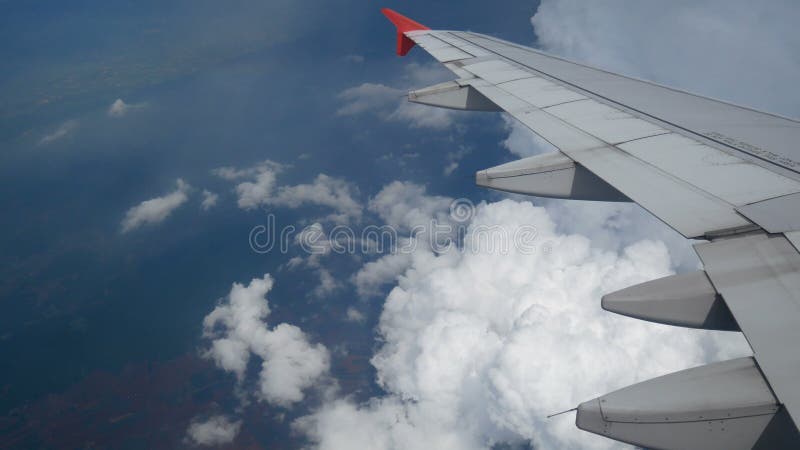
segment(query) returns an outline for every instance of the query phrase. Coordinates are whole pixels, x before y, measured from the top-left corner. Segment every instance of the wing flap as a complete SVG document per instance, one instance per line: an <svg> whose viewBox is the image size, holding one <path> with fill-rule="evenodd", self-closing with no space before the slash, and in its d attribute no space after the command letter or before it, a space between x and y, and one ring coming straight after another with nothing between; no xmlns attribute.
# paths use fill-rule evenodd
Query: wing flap
<svg viewBox="0 0 800 450"><path fill-rule="evenodd" d="M795 230L800 230L800 194L792 194L754 203L749 204L739 208L738 211L759 225L767 231L771 233L776 233L791 232Z"/></svg>

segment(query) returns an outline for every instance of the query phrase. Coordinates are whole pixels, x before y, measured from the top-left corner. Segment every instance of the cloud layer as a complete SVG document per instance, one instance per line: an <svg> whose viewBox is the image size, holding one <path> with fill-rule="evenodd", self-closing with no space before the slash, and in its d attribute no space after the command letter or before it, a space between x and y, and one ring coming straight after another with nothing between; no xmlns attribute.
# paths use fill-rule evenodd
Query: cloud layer
<svg viewBox="0 0 800 450"><path fill-rule="evenodd" d="M405 448L488 448L497 443L532 444L537 448L613 448L616 443L575 430L571 415L546 421L545 416L606 392L653 376L749 351L740 335L725 335L674 328L616 316L599 309L601 294L673 272L665 244L647 239L627 246L618 253L599 249L585 236L559 233L547 210L524 202L507 200L479 206L464 238L464 247L438 254L421 245L405 262L383 272L384 280L393 274L397 284L386 299L379 326L382 345L371 360L386 394L359 405L345 398L327 402L317 411L294 424L322 449L366 448L386 449ZM513 245L493 246L479 235L491 229L502 240L511 238L520 228L535 225L537 249L532 254ZM442 203L434 198L419 199L421 187L409 184L394 185L393 191L404 185L410 192L405 197L420 205ZM410 214L386 215L402 224ZM429 211L428 220L444 211L435 208ZM414 210L410 205L398 205L398 210ZM388 255L377 261L391 261L397 255Z"/></svg>

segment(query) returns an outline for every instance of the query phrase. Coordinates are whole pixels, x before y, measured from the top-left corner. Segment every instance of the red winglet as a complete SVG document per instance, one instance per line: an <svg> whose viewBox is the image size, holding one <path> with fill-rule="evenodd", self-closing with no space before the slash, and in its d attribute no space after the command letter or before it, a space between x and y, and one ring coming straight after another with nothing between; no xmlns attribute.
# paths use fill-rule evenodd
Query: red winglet
<svg viewBox="0 0 800 450"><path fill-rule="evenodd" d="M397 54L401 56L406 55L415 44L414 41L407 37L404 33L417 30L428 30L429 28L388 8L383 8L381 11L395 26L397 30Z"/></svg>

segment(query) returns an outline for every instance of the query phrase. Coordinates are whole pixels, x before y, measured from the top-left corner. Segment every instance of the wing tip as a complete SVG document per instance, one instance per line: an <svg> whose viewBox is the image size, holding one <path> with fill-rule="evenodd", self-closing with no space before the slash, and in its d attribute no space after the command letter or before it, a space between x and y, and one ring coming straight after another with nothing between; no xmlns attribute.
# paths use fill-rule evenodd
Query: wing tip
<svg viewBox="0 0 800 450"><path fill-rule="evenodd" d="M396 28L397 32L397 53L400 57L406 55L415 44L414 41L409 38L404 34L407 32L421 30L429 30L430 28L415 21L389 8L382 8L381 11Z"/></svg>

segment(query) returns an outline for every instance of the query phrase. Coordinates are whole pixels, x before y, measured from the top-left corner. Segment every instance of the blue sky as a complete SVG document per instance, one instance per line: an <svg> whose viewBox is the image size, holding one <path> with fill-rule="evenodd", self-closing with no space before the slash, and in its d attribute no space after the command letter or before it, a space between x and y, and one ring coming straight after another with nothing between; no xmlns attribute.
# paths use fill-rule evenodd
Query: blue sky
<svg viewBox="0 0 800 450"><path fill-rule="evenodd" d="M654 17L647 6L613 2L605 8L569 1L545 1L532 25L537 2L507 2L487 8L486 2L326 2L256 1L88 2L1 2L0 7L0 57L9 64L0 76L0 204L5 212L0 219L0 355L8 366L0 376L0 412L8 426L0 448L40 444L56 447L95 440L108 448L196 446L216 429L224 436L211 444L284 448L307 444L325 449L354 446L336 433L357 422L377 446L486 448L505 441L517 446L607 448L564 422L542 422L543 412L636 380L742 351L742 342L615 321L600 315L594 303L605 290L696 266L691 249L672 232L634 207L521 199L477 189L471 174L542 148L526 131L495 114L446 114L402 105L402 92L451 77L418 48L404 59L393 55L395 34L378 9L389 5L431 27L479 31L597 65L797 117L798 95L785 93L800 71L796 55L800 40L791 26L796 7L779 1L746 15L741 1L719 13L719 2L680 3ZM403 230L424 219L446 221L449 203L461 197L476 204L474 224L537 225L542 235L540 258L518 259L539 276L492 271L503 264L490 255L438 257L425 247L406 260L375 254L309 256L294 244L287 253L255 253L248 242L251 231L273 213L279 227L391 225ZM644 360L660 346L643 344L631 353L611 352L577 366L585 371L565 377L569 385L587 379L587 386L572 389L550 383L565 376L548 365L564 343L594 347L556 321L545 325L509 306L508 316L493 317L480 302L530 304L527 310L571 311L610 330L627 326L631 331L615 338L633 341L658 335L667 355ZM270 312L257 319L265 331L247 337L226 326L204 327L204 319L217 308L233 305L232 284L241 282L254 306L268 301ZM305 364L292 385L258 367L280 367L285 354L269 346L286 334ZM471 342L475 332L466 323L495 330L499 344L488 338L475 342L474 377L445 355L459 355L458 341ZM221 338L248 344L246 371L239 373L209 349ZM127 231L122 224L127 214L147 200L168 198L178 203ZM242 190L274 176L274 184L253 208L242 207ZM494 274L487 280L515 290L481 292L466 271ZM67 437L65 405L73 405L85 418ZM407 429L431 439L412 439L386 417L405 416ZM120 397L125 385L151 401L146 406ZM591 366L619 364L619 372L591 375ZM249 280L275 280L262 296ZM202 208L203 190L218 196L214 207ZM170 424L160 431L143 431L152 420ZM514 362L524 359L538 362L526 368ZM240 174L220 177L222 166ZM108 112L117 99L123 100L117 113ZM321 290L326 275L334 284ZM183 382L170 378L185 371ZM349 218L331 218L348 210Z"/></svg>

